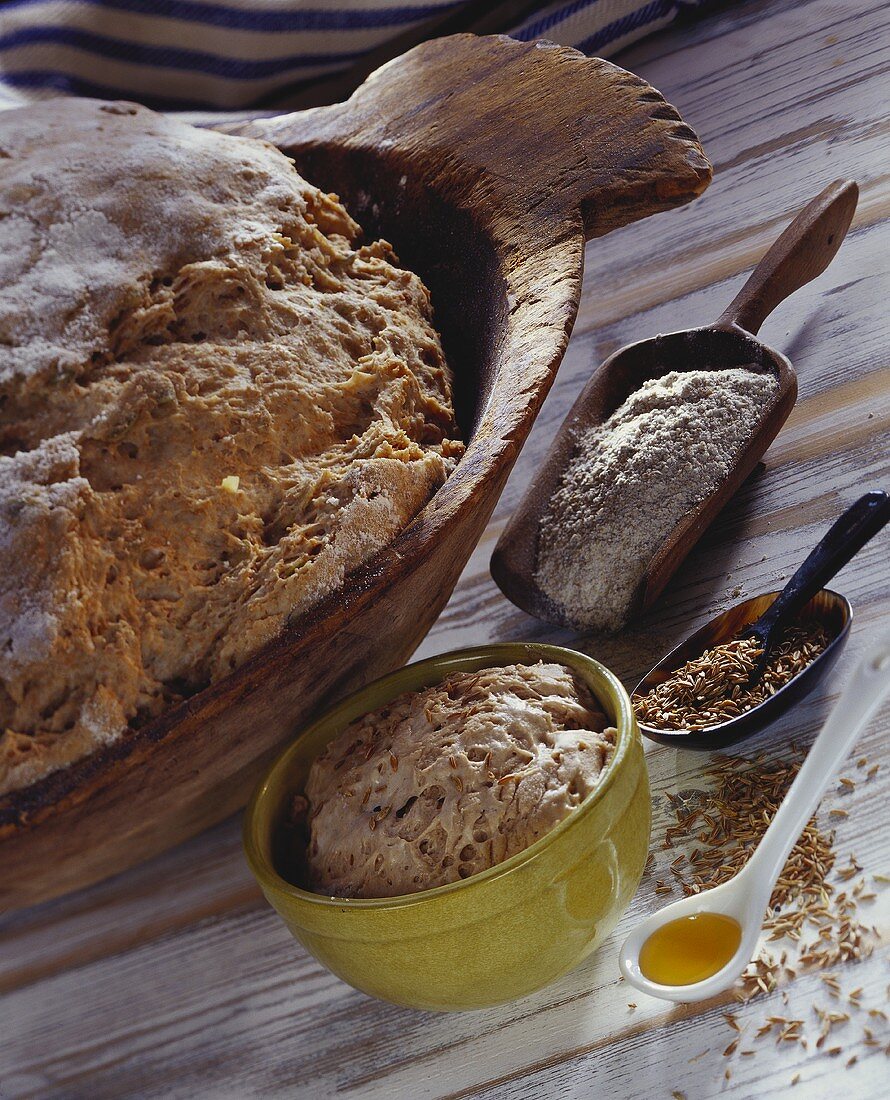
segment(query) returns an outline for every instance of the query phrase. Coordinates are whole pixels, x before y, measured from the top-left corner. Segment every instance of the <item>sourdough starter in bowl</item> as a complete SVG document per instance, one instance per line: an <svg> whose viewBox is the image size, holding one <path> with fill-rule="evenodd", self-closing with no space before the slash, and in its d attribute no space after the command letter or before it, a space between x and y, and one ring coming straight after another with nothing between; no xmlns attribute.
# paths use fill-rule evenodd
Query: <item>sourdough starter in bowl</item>
<svg viewBox="0 0 890 1100"><path fill-rule="evenodd" d="M454 674L435 686L407 694L351 723L314 762L296 810L309 818L308 868L312 890L331 896L375 898L407 894L467 878L521 852L559 823L594 790L614 748L615 734L586 686L561 664L539 662Z"/></svg>

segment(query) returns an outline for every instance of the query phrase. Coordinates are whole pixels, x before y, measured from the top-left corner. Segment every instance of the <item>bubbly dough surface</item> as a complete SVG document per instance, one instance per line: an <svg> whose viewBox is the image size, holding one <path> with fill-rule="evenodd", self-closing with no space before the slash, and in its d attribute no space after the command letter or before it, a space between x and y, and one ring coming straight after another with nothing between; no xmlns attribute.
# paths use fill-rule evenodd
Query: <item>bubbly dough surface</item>
<svg viewBox="0 0 890 1100"><path fill-rule="evenodd" d="M288 616L308 609L402 530L443 483L462 452L452 407L451 384L425 288L382 241L360 246L358 228L338 201L302 180L284 154L264 143L196 129L129 104L57 99L38 107L0 113L0 792L18 788L76 760L225 674L279 632Z"/></svg>
<svg viewBox="0 0 890 1100"><path fill-rule="evenodd" d="M443 885L485 870L524 850L565 818L596 786L614 748L615 732L585 686L564 666L540 662L455 674L433 687L406 695L350 724L312 765L305 790L310 831L307 858L312 888L322 894L346 897L391 897Z"/></svg>

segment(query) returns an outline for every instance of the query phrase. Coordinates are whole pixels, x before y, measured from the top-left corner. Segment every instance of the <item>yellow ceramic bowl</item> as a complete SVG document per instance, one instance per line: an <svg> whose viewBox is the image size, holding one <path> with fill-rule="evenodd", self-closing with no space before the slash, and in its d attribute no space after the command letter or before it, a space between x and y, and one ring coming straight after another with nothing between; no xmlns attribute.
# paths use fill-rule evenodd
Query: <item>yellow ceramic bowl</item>
<svg viewBox="0 0 890 1100"><path fill-rule="evenodd" d="M575 651L542 644L512 643L461 650L410 665L363 688L310 725L275 762L246 809L244 843L249 863L266 897L294 936L321 962L343 980L366 993L407 1007L436 1010L474 1009L509 1001L541 988L576 965L592 951L615 926L639 884L648 850L651 820L648 780L641 741L628 696L618 679L601 664ZM490 869L453 884L395 898L346 900L317 895L288 882L281 874L282 827L292 795L302 790L313 758L352 720L406 692L433 685L452 673L544 659L570 666L589 686L618 731L616 749L598 786L566 819L524 851Z"/></svg>

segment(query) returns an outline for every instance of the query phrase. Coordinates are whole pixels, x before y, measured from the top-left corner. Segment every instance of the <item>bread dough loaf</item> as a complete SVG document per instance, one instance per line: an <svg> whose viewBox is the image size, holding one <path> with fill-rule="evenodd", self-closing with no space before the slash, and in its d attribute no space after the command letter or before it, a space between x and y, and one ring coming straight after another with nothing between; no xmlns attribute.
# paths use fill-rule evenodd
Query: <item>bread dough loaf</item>
<svg viewBox="0 0 890 1100"><path fill-rule="evenodd" d="M462 451L454 419L449 376L424 285L402 268L385 241L358 246L358 228L337 200L304 182L284 155L266 143L199 130L129 104L57 99L35 108L0 113L0 639L0 792L22 786L85 755L233 669L280 630L288 616L308 609L402 530L447 477Z"/></svg>
<svg viewBox="0 0 890 1100"><path fill-rule="evenodd" d="M406 695L350 724L313 763L305 789L310 829L307 860L312 888L322 894L346 897L391 897L443 885L487 869L525 849L561 821L594 789L614 747L615 734L585 686L561 665L540 662L455 674L433 687Z"/></svg>

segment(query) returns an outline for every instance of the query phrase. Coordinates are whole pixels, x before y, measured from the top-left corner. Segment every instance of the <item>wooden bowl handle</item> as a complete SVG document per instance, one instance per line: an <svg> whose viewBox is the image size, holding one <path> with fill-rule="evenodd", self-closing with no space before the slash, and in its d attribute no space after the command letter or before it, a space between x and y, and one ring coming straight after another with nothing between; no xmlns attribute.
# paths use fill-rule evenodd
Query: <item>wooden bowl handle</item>
<svg viewBox="0 0 890 1100"><path fill-rule="evenodd" d="M524 43L501 36L481 37L463 34L428 41L375 71L347 102L225 128L267 139L295 157L324 145L375 153L404 164L412 180L442 192L483 221L495 222L507 215L532 224L580 212L588 239L643 216L690 200L706 188L712 172L694 132L660 94L642 80L602 59L590 58L573 49L546 43Z"/></svg>
<svg viewBox="0 0 890 1100"><path fill-rule="evenodd" d="M859 193L857 182L851 180L837 180L827 187L803 209L775 242L758 264L738 294L718 320L718 324L732 324L756 335L767 316L786 298L823 272L834 257L844 239L855 212Z"/></svg>

